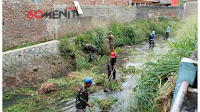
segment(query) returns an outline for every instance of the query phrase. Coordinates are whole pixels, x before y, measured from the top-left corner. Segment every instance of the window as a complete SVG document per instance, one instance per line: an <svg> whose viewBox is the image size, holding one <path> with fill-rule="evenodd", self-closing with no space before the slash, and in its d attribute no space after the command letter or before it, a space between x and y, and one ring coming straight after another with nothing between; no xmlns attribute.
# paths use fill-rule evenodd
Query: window
<svg viewBox="0 0 200 112"><path fill-rule="evenodd" d="M145 6L145 4L143 3L141 3L141 6Z"/></svg>
<svg viewBox="0 0 200 112"><path fill-rule="evenodd" d="M140 3L136 3L136 6L140 6Z"/></svg>
<svg viewBox="0 0 200 112"><path fill-rule="evenodd" d="M146 2L146 6L149 6L148 2L147 4Z"/></svg>
<svg viewBox="0 0 200 112"><path fill-rule="evenodd" d="M39 0L32 0L32 2L37 3L39 3Z"/></svg>
<svg viewBox="0 0 200 112"><path fill-rule="evenodd" d="M132 6L135 6L135 3L132 3Z"/></svg>

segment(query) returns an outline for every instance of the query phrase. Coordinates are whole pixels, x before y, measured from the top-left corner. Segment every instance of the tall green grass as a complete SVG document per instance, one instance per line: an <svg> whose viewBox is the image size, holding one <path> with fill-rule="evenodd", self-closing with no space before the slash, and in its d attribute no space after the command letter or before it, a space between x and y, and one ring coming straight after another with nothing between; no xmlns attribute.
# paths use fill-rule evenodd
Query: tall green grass
<svg viewBox="0 0 200 112"><path fill-rule="evenodd" d="M116 21L113 24L113 26L109 27L109 30L112 31L112 32L116 38L116 40L115 41L117 46L121 46L128 45L138 44L140 42L144 40L147 40L149 35L150 35L153 30L155 31L157 36L160 36L165 34L166 29L169 24L172 24L172 28L173 26L174 28L175 24L167 19L164 21L155 21L151 19L147 20L143 20L132 22L126 25L121 24Z"/></svg>
<svg viewBox="0 0 200 112"><path fill-rule="evenodd" d="M60 41L61 42L60 45L61 56L65 57L66 59L69 54L74 55L77 51L77 50L74 44L70 42L70 39L68 38L61 38Z"/></svg>
<svg viewBox="0 0 200 112"><path fill-rule="evenodd" d="M174 26L175 28L175 24L167 19L160 21L156 21L149 19L151 20L143 20L127 23L129 24L121 24L115 20L111 27L105 28L98 28L92 31L88 31L85 33L78 35L75 36L78 37L72 41L76 44L71 44L69 41L69 37L60 38L59 40L61 40L61 44L60 48L63 55L64 57L68 54L75 55L76 61L76 65L77 69L83 69L88 67L89 65L87 61L88 57L83 55L81 51L81 42L85 42L87 44L92 44L96 46L97 50L96 49L96 54L109 54L109 49L107 49L106 44L104 37L108 36L109 31L113 31L112 32L115 37L115 42L117 47L128 45L132 45L140 43L141 41L148 40L149 35L150 35L153 30L156 31L156 36L164 35L167 27L170 23L174 25L172 25L172 30Z"/></svg>
<svg viewBox="0 0 200 112"><path fill-rule="evenodd" d="M85 57L78 54L76 56L76 67L78 70L83 69L88 67L90 63L88 63L89 57L87 54Z"/></svg>
<svg viewBox="0 0 200 112"><path fill-rule="evenodd" d="M180 24L178 24L182 27L177 31L177 34L174 42L167 43L170 47L168 54L164 55L157 59L157 62L149 62L145 63L145 66L142 72L141 77L138 81L137 83L137 87L134 95L136 99L132 99L134 100L130 103L130 108L128 108L132 111L144 111L142 112L151 111L160 111L158 106L154 106L154 104L159 102L154 102L154 98L158 97L159 93L159 89L164 85L170 75L171 76L176 75L179 68L179 64L182 58L185 57L189 58L194 50L197 44L198 37L197 36L198 29L197 26L197 21L196 16L195 18L188 20L183 21L185 22L180 22Z"/></svg>

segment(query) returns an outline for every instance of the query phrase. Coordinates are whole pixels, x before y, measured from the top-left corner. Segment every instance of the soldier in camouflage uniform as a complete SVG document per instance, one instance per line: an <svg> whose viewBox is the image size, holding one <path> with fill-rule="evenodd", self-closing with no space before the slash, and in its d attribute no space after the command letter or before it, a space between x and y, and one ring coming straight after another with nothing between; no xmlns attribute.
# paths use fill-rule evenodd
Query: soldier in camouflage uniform
<svg viewBox="0 0 200 112"><path fill-rule="evenodd" d="M79 86L76 98L76 104L77 112L85 112L86 106L92 107L92 105L88 103L88 93L87 88L88 88L92 85L90 84L94 84L94 83L91 78L86 78L84 81L84 85L81 85Z"/></svg>
<svg viewBox="0 0 200 112"><path fill-rule="evenodd" d="M89 62L93 61L92 60L93 54L94 54L96 50L96 46L90 44L86 44L83 42L81 43L83 48L84 48L83 51L85 54L89 54Z"/></svg>
<svg viewBox="0 0 200 112"><path fill-rule="evenodd" d="M107 64L108 74L108 79L112 73L113 75L113 79L117 78L115 76L116 72L115 67L116 69L116 57L114 52L111 52L111 58L110 56L109 60ZM109 79L109 81L110 81L110 80Z"/></svg>
<svg viewBox="0 0 200 112"><path fill-rule="evenodd" d="M115 39L114 41L115 38L110 30L109 35L110 36L105 37L107 45L108 48L109 46L110 52L112 52L115 46ZM108 45L108 41L109 39L109 43Z"/></svg>

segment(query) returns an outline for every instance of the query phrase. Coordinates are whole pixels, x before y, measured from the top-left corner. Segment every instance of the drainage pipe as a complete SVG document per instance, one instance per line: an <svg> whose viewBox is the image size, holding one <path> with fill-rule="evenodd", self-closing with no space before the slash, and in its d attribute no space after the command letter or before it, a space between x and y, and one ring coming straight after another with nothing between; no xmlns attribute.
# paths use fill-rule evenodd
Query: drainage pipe
<svg viewBox="0 0 200 112"><path fill-rule="evenodd" d="M177 94L176 98L170 111L171 112L181 112L184 100L188 90L189 84L189 82L187 81L183 81L181 84L181 85Z"/></svg>

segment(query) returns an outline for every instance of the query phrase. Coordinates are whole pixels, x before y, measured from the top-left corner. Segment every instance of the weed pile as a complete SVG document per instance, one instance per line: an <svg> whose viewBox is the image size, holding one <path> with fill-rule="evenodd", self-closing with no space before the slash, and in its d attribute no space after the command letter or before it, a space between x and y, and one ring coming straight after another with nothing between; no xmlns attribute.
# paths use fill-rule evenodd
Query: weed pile
<svg viewBox="0 0 200 112"><path fill-rule="evenodd" d="M155 107L159 107L159 110L163 112L166 112L170 110L172 99L174 97L172 97L174 90L177 77L177 75L175 76L170 76L165 84L160 88L158 93L159 93L158 97L154 98L154 103L153 107L154 105L153 109Z"/></svg>
<svg viewBox="0 0 200 112"><path fill-rule="evenodd" d="M123 65L122 68L119 68L120 73L119 71L120 75L121 73L120 78L120 82L125 82L126 80L126 75L129 75L135 73L135 67L133 66L129 66L127 69L125 65Z"/></svg>
<svg viewBox="0 0 200 112"><path fill-rule="evenodd" d="M117 80L112 80L108 83L107 88L111 91L115 91L122 90L122 84Z"/></svg>
<svg viewBox="0 0 200 112"><path fill-rule="evenodd" d="M197 21L196 17L192 18L192 19L181 22L180 21L181 28L176 32L181 32L177 34L174 42L172 42L168 43L170 49L168 53L168 54L162 56L155 62L147 62L144 67L142 73L140 80L138 80L135 94L134 94L137 100L134 99L134 103L130 103L130 110L137 111L160 111L164 108L159 104L163 104L165 103L161 101L167 101L162 99L165 97L160 98L158 97L161 97L161 94L165 96L167 99L169 96L169 94L173 93L174 88L163 89L167 86L170 87L170 86L174 87L175 83L171 83L173 78L169 78L172 77L176 77L180 62L183 57L185 57L189 58L191 54L194 50L197 44L198 37L197 36L198 29L197 28ZM170 93L165 95L164 93ZM167 106L171 104L167 104L166 106ZM171 103L170 101L167 102Z"/></svg>
<svg viewBox="0 0 200 112"><path fill-rule="evenodd" d="M118 99L117 98L113 98L103 99L101 100L97 98L94 98L94 101L97 102L100 108L101 112L109 112L111 107L111 105L112 105L118 101Z"/></svg>
<svg viewBox="0 0 200 112"><path fill-rule="evenodd" d="M135 67L133 66L128 66L127 69L125 65L124 64L122 68L119 68L119 69L123 74L127 74L127 75L135 72Z"/></svg>

